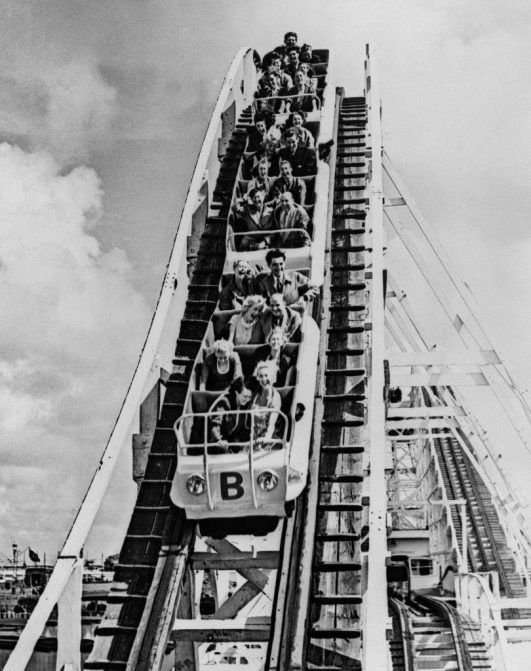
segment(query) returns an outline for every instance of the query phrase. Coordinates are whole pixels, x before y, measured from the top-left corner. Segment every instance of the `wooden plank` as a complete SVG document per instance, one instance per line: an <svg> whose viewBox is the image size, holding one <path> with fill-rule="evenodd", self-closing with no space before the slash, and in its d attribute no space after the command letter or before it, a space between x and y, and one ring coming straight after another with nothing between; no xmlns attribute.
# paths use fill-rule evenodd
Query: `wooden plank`
<svg viewBox="0 0 531 671"><path fill-rule="evenodd" d="M270 578L270 574L268 571L267 573L254 566L250 568L239 566L236 570L246 579L258 587L261 591L265 590ZM205 544L218 552L239 552L238 548L225 539L220 539L204 538Z"/></svg>
<svg viewBox="0 0 531 671"><path fill-rule="evenodd" d="M401 374L391 371L391 386L408 387L450 386L488 386L487 378L482 373L471 373L459 374L451 373L409 374Z"/></svg>
<svg viewBox="0 0 531 671"><path fill-rule="evenodd" d="M170 638L174 641L215 642L261 642L269 640L271 629L271 617L250 617L245 620L222 620L204 619L198 620L176 619Z"/></svg>
<svg viewBox="0 0 531 671"><path fill-rule="evenodd" d="M411 352L404 352L390 353L388 357L391 367L412 366L467 365L476 365L497 364L501 363L497 353L493 350L436 350Z"/></svg>
<svg viewBox="0 0 531 671"><path fill-rule="evenodd" d="M262 551L254 554L251 552L242 552L226 554L220 554L205 552L197 552L190 555L190 561L194 570L206 569L217 570L236 570L254 568L274 569L278 568L279 560L279 551Z"/></svg>
<svg viewBox="0 0 531 671"><path fill-rule="evenodd" d="M218 608L211 617L211 619L224 619L235 618L242 608L252 601L257 596L262 593L258 587L249 581L247 581L225 601Z"/></svg>

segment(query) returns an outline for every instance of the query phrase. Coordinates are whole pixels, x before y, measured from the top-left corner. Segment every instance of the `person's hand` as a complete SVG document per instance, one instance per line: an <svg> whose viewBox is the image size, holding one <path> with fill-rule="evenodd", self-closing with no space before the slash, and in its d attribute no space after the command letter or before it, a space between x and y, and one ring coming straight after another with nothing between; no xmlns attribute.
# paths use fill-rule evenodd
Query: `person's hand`
<svg viewBox="0 0 531 671"><path fill-rule="evenodd" d="M225 451L227 451L228 447L228 441L221 439L217 442L217 446L218 446Z"/></svg>

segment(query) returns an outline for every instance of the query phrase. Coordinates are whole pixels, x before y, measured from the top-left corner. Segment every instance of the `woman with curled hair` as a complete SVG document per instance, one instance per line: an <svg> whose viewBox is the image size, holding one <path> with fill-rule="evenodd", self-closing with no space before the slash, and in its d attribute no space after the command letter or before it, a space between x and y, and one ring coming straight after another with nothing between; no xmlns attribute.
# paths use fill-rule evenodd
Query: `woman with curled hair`
<svg viewBox="0 0 531 671"><path fill-rule="evenodd" d="M304 125L306 121L306 113L302 110L291 113L284 127L283 140L284 138L284 134L289 128L293 128L296 130L299 137L299 145L311 148L314 148L315 142L313 135Z"/></svg>
<svg viewBox="0 0 531 671"><path fill-rule="evenodd" d="M242 376L242 371L241 362L238 354L234 352L232 343L221 339L214 342L212 346L211 351L204 359L201 369L199 391L222 391L228 388L231 382L237 377Z"/></svg>
<svg viewBox="0 0 531 671"><path fill-rule="evenodd" d="M215 449L221 452L236 452L242 449L241 443L248 442L250 433L249 427L248 414L244 412L235 412L248 410L252 396L252 391L242 377L237 377L232 382L227 390L216 399L209 409L209 443L216 443Z"/></svg>
<svg viewBox="0 0 531 671"><path fill-rule="evenodd" d="M242 305L241 312L232 316L229 322L229 335L228 339L234 346L245 345L249 343L257 338L256 327L260 316L265 306L265 299L260 295L252 295L244 298Z"/></svg>
<svg viewBox="0 0 531 671"><path fill-rule="evenodd" d="M281 387L292 383L292 379L295 372L295 368L297 356L297 352L286 352L286 345L289 342L285 330L279 326L272 329L269 335L267 343L258 348L255 353L255 358L257 362L255 373L260 363L269 362L275 365L276 369L276 376L274 382L274 387Z"/></svg>
<svg viewBox="0 0 531 671"><path fill-rule="evenodd" d="M255 374L257 385L251 400L251 405L253 428L251 434L257 447L267 448L267 442L274 438L277 421L281 407L281 398L279 392L273 387L273 381L276 377L276 366L274 362L269 361L262 362L256 367Z"/></svg>

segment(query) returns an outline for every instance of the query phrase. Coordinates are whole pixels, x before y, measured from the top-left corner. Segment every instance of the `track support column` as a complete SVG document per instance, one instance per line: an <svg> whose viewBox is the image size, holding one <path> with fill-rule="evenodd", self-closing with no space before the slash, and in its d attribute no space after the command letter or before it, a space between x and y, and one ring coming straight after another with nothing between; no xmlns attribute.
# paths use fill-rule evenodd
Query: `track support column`
<svg viewBox="0 0 531 671"><path fill-rule="evenodd" d="M386 569L387 542L386 529L387 498L385 472L386 432L384 391L385 385L384 362L385 354L384 293L384 257L382 158L382 141L378 79L367 47L366 74L366 91L371 148L371 168L369 190L369 220L372 231L372 280L370 293L371 329L369 401L368 410L370 474L369 489L370 502L369 517L369 542L366 604L363 646L364 668L384 671L388 668L389 652L386 637L388 618Z"/></svg>
<svg viewBox="0 0 531 671"><path fill-rule="evenodd" d="M56 670L68 669L68 671L81 671L81 665L80 648L82 632L81 611L83 560L78 557L58 602L58 630L57 634L58 645L56 663Z"/></svg>

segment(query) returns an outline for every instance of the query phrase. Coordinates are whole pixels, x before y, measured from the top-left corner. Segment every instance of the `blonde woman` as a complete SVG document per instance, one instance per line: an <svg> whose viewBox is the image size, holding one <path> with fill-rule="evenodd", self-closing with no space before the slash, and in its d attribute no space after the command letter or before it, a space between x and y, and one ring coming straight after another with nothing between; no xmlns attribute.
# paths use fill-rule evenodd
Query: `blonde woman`
<svg viewBox="0 0 531 671"><path fill-rule="evenodd" d="M258 342L256 331L258 320L265 306L265 299L259 295L251 295L243 299L241 312L232 316L229 322L229 334L228 341L235 346L248 344L251 342Z"/></svg>
<svg viewBox="0 0 531 671"><path fill-rule="evenodd" d="M281 406L281 398L279 392L274 388L273 383L277 376L276 363L268 361L259 364L256 369L255 376L258 384L251 400L251 404L253 427L252 436L256 442L258 447L265 447L267 442L273 438L275 433L276 424Z"/></svg>

